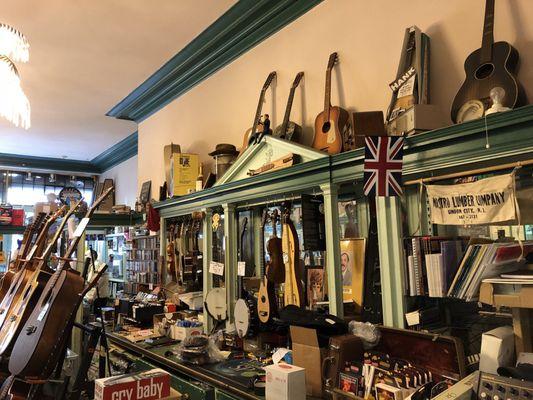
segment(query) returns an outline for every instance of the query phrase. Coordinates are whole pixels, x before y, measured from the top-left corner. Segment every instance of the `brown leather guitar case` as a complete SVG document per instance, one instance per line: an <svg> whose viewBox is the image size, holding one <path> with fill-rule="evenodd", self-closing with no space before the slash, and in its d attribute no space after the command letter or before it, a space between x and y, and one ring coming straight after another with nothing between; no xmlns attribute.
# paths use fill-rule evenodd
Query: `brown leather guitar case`
<svg viewBox="0 0 533 400"><path fill-rule="evenodd" d="M362 342L360 338L352 334L346 334L331 337L329 340L329 344L327 350L327 356L323 359L322 366L322 380L326 391L337 387L339 374L344 368L347 362L363 360L363 355L364 351Z"/></svg>

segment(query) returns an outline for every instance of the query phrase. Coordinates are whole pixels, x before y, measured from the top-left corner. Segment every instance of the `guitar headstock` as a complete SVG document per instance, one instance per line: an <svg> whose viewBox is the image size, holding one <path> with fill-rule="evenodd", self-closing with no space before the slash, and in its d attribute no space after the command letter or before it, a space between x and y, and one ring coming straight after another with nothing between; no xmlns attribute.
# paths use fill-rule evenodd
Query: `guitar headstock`
<svg viewBox="0 0 533 400"><path fill-rule="evenodd" d="M329 56L329 59L327 69L330 72L338 61L338 54L336 51Z"/></svg>
<svg viewBox="0 0 533 400"><path fill-rule="evenodd" d="M294 80L292 85L292 89L294 89L298 86L304 75L304 72L299 72L296 76Z"/></svg>
<svg viewBox="0 0 533 400"><path fill-rule="evenodd" d="M220 220L221 218L220 214L216 213L215 212L212 216L212 229L215 233L218 229L220 224Z"/></svg>
<svg viewBox="0 0 533 400"><path fill-rule="evenodd" d="M268 76L264 84L262 89L262 93L266 92L266 91L269 87L276 76L276 71L272 71Z"/></svg>
<svg viewBox="0 0 533 400"><path fill-rule="evenodd" d="M263 211L261 221L261 229L264 229L268 220L268 210L266 207Z"/></svg>
<svg viewBox="0 0 533 400"><path fill-rule="evenodd" d="M96 199L88 210L86 216L88 217L92 216L92 215L104 200L114 191L114 186L110 187L106 190ZM79 206L79 201L78 204Z"/></svg>

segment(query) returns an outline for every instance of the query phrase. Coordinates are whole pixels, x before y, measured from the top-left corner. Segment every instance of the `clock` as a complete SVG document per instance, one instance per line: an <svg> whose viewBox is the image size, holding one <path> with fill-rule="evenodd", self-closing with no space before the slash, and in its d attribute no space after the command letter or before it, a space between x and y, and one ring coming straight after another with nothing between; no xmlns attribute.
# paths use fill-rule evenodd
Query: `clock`
<svg viewBox="0 0 533 400"><path fill-rule="evenodd" d="M483 117L485 111L485 107L483 103L479 100L469 100L461 106L457 114L457 123L461 123L477 119Z"/></svg>
<svg viewBox="0 0 533 400"><path fill-rule="evenodd" d="M73 187L65 187L60 191L59 196L59 200L60 200L62 204L69 205L73 202L77 202L78 201L82 198L82 194L81 193L77 188Z"/></svg>

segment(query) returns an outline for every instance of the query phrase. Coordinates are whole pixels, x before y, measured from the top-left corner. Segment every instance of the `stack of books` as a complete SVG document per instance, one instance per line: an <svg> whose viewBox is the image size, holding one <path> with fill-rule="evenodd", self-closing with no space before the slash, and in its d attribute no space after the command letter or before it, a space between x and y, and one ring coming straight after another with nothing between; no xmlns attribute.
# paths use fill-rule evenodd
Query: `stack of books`
<svg viewBox="0 0 533 400"><path fill-rule="evenodd" d="M458 265L463 253L464 244L462 240L445 237L438 237L425 236L421 237L409 237L404 239L406 255L406 295L414 296L445 297L457 270Z"/></svg>
<svg viewBox="0 0 533 400"><path fill-rule="evenodd" d="M479 297L479 290L482 280L489 278L499 277L500 275L520 269L525 263L525 257L533 251L533 241L522 242L522 247L518 242L477 243L473 239L466 251L457 271L456 275L448 292L448 296L469 301L476 301ZM523 258L519 259L522 253L523 246Z"/></svg>

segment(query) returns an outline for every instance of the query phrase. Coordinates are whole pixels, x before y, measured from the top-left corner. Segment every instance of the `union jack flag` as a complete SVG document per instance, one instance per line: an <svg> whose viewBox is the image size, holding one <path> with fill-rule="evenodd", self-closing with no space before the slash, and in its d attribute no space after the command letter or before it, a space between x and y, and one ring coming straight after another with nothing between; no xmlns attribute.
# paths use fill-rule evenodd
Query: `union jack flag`
<svg viewBox="0 0 533 400"><path fill-rule="evenodd" d="M404 138L400 136L388 136L384 137L376 136L365 137L364 183L364 191L365 195L389 196L400 196L402 192L401 182L402 172Z"/></svg>

